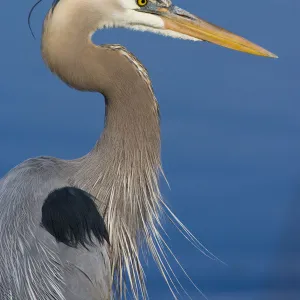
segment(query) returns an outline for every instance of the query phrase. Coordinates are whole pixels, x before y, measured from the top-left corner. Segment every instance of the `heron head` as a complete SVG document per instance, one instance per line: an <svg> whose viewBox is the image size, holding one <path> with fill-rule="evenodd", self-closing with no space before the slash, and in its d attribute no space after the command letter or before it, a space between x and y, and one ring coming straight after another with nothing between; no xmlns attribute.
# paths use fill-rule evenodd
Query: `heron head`
<svg viewBox="0 0 300 300"><path fill-rule="evenodd" d="M100 1L110 1L110 5L117 1L120 10L116 10L113 14L113 25L142 31L149 31L171 37L197 41L207 41L225 47L239 51L261 56L271 57L276 58L277 56L257 45L245 39L226 30L207 22L196 16L172 4L171 0L101 0Z"/></svg>
<svg viewBox="0 0 300 300"><path fill-rule="evenodd" d="M58 5L66 9L58 9L61 13L56 13L58 23L64 23L68 17L75 18L79 24L83 20L91 24L96 24L94 29L106 27L122 27L142 31L148 31L167 36L189 40L198 41L205 41L235 50L261 56L277 58L276 55L253 43L245 39L222 28L212 24L172 4L171 0L54 0L53 11L55 11ZM86 11L85 18L81 14ZM74 11L79 13L74 17Z"/></svg>

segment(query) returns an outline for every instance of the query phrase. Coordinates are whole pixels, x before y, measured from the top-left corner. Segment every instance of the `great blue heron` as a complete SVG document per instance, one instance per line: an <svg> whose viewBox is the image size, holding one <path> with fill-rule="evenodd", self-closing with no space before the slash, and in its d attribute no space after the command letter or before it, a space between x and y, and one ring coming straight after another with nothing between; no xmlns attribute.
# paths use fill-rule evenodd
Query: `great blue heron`
<svg viewBox="0 0 300 300"><path fill-rule="evenodd" d="M270 57L277 57L260 47L223 29L208 23L193 15L175 6L168 0L56 0L45 18L42 39L42 55L50 70L70 86L78 90L98 92L104 95L106 111L104 131L93 149L86 156L73 160L64 160L48 157L40 157L28 160L15 167L0 182L0 300L12 299L17 300L59 300L110 299L114 292L122 298L130 288L133 298L146 298L147 294L139 252L141 243L146 243L165 279L172 289L172 273L162 249L169 249L159 233L161 212L165 211L176 225L194 244L198 242L163 202L159 189L158 177L162 172L160 160L160 134L158 105L146 69L133 55L120 45L107 45L97 46L92 43L91 36L96 30L106 27L123 27L144 31L150 31L172 37L198 41L203 40L248 53Z"/></svg>

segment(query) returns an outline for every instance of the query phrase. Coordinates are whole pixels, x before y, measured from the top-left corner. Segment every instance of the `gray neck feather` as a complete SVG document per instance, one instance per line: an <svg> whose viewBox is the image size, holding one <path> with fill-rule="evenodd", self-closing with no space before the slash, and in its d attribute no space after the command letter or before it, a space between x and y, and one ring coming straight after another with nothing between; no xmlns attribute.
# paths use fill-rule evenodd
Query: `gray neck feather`
<svg viewBox="0 0 300 300"><path fill-rule="evenodd" d="M161 197L158 185L158 177L161 170L160 159L160 135L158 106L146 71L133 55L121 46L115 45L95 46L88 38L91 32L97 28L90 15L87 23L80 23L76 17L70 18L77 21L66 21L58 26L54 20L56 12L60 8L56 7L53 14L50 12L45 20L42 44L43 58L51 70L70 86L79 90L101 92L105 98L106 114L104 131L92 151L82 158L72 161L68 176L71 183L92 193L99 201L99 207L104 215L110 236L111 246L111 262L117 293L125 293L123 269L127 272L131 289L138 299L138 285L142 291L142 298L146 297L146 290L144 282L144 277L138 253L141 240L145 240L153 254L157 256L155 244L160 237L156 227L159 222L159 216L161 208ZM79 19L83 19L82 12Z"/></svg>

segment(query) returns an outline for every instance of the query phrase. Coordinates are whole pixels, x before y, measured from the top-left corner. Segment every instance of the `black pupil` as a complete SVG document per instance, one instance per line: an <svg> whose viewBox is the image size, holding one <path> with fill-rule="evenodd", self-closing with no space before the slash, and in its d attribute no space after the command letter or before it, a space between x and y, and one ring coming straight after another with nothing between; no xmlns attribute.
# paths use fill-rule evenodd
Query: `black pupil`
<svg viewBox="0 0 300 300"><path fill-rule="evenodd" d="M142 0L139 2L143 5L145 5L147 2L147 0Z"/></svg>

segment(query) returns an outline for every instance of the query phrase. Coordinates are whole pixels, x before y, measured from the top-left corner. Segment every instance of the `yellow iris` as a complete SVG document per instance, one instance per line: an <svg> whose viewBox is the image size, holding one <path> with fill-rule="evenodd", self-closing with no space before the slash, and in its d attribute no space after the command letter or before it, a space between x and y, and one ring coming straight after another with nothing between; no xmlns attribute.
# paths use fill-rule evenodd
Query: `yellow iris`
<svg viewBox="0 0 300 300"><path fill-rule="evenodd" d="M137 0L137 2L138 6L143 7L147 5L148 1L149 0Z"/></svg>

